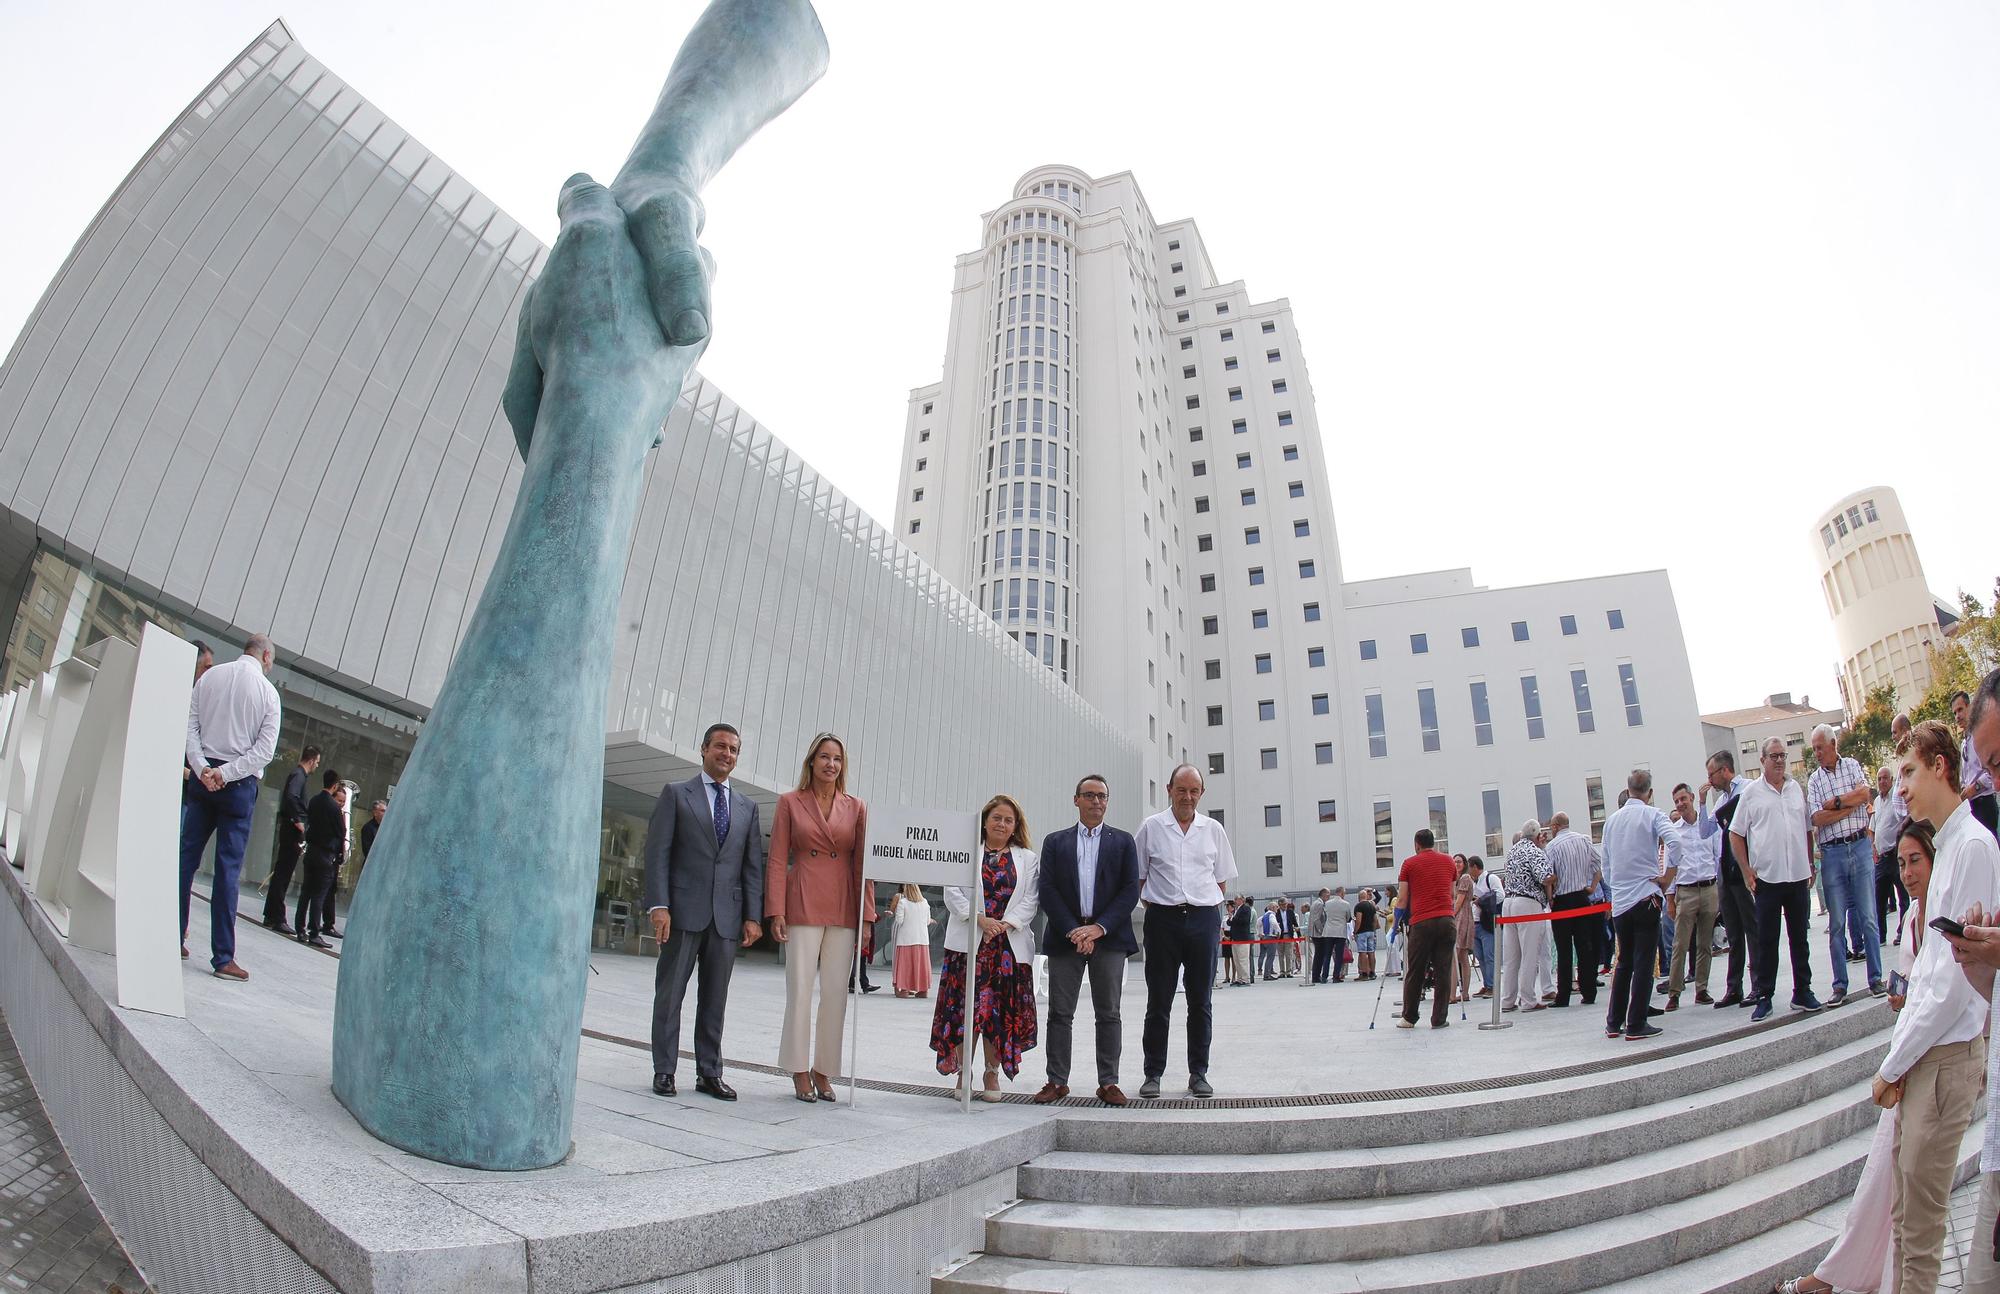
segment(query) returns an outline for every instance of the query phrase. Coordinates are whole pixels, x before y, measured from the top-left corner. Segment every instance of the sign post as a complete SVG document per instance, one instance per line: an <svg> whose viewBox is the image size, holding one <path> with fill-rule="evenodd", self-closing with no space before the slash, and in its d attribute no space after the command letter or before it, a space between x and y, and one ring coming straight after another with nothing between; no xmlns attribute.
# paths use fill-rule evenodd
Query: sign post
<svg viewBox="0 0 2000 1294"><path fill-rule="evenodd" d="M967 957L966 1017L960 1075L966 1079L964 1109L971 1112L970 1062L972 1051L974 1006L976 1002L977 919L983 908L977 817L974 813L897 806L871 809L868 835L863 860L863 891L857 908L856 957L860 957L866 920L865 889L869 880L890 880L898 886L913 882L971 890L974 934ZM862 994L857 993L850 1021L848 1105L853 1106L858 1079L859 1018Z"/></svg>

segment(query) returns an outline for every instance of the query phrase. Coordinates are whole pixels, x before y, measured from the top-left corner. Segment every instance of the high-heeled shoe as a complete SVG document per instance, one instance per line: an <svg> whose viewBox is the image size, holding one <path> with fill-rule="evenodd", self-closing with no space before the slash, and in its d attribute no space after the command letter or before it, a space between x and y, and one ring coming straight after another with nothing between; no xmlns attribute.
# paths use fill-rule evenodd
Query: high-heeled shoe
<svg viewBox="0 0 2000 1294"><path fill-rule="evenodd" d="M982 1089L974 1095L983 1102L996 1103L1002 1101L1002 1094L1000 1090L1000 1071L996 1069L989 1069L985 1071Z"/></svg>
<svg viewBox="0 0 2000 1294"><path fill-rule="evenodd" d="M832 1102L836 1100L835 1092L830 1078L816 1070L811 1072L811 1078L818 1101Z"/></svg>
<svg viewBox="0 0 2000 1294"><path fill-rule="evenodd" d="M820 1099L815 1090L808 1075L802 1073L793 1075L795 1099L801 1102L810 1103L816 1103Z"/></svg>

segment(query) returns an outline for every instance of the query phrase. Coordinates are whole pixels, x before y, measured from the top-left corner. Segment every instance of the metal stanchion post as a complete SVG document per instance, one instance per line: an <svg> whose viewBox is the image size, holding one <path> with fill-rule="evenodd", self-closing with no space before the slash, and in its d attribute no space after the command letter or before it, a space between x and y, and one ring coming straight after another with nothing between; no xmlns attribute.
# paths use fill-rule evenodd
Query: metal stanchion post
<svg viewBox="0 0 2000 1294"><path fill-rule="evenodd" d="M1503 928L1497 919L1494 931L1494 967L1495 971L1492 998L1492 1019L1477 1026L1481 1030L1498 1030L1511 1027L1512 1023L1501 1020L1501 994L1498 985L1504 981L1504 949Z"/></svg>

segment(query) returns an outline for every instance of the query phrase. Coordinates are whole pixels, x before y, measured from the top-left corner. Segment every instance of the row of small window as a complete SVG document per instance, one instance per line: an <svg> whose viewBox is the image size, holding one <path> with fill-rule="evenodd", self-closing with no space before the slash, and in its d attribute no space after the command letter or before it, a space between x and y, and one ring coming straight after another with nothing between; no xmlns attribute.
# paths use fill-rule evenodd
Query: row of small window
<svg viewBox="0 0 2000 1294"><path fill-rule="evenodd" d="M1331 742L1319 742L1313 746L1313 763L1318 766L1330 766L1333 762L1333 746ZM1259 763L1261 771L1274 771L1279 769L1279 751L1275 748L1263 748L1259 753ZM1337 820L1335 801L1328 799L1318 802L1318 821L1331 823ZM1208 757L1208 771L1210 775L1220 775L1225 773L1226 766L1225 755L1221 753L1210 753Z"/></svg>
<svg viewBox="0 0 2000 1294"><path fill-rule="evenodd" d="M1066 581L1070 578L1071 540L1066 537L1060 538L1060 551L1056 533L1018 527L981 537L979 548L979 575L987 574L989 550L993 569L1026 569L1058 574Z"/></svg>
<svg viewBox="0 0 2000 1294"><path fill-rule="evenodd" d="M1081 185L1073 185L1065 180L1038 182L1030 191L1031 195L1048 194L1080 211L1086 191Z"/></svg>
<svg viewBox="0 0 2000 1294"><path fill-rule="evenodd" d="M1071 427L1071 410L1059 400L1038 398L1014 400L1008 397L989 407L989 442L999 435L1007 434L1010 424L1014 435L1056 435L1059 423L1063 439L1068 441Z"/></svg>
<svg viewBox="0 0 2000 1294"><path fill-rule="evenodd" d="M1261 540L1261 527L1253 526L1244 528L1244 541L1246 545L1259 544ZM1213 535L1205 533L1197 536L1197 552L1207 553L1213 551ZM1303 519L1295 519L1293 523L1295 537L1308 537L1310 533L1309 523ZM1290 487L1290 497L1303 497L1303 482L1291 482Z"/></svg>
<svg viewBox="0 0 2000 1294"><path fill-rule="evenodd" d="M1018 395L1033 392L1059 396L1067 402L1071 395L1071 370L1055 361L1023 360L996 367L988 400L997 399L1005 392L1012 391Z"/></svg>
<svg viewBox="0 0 2000 1294"><path fill-rule="evenodd" d="M1071 252L1069 246L1059 239L1053 240L1046 237L1012 239L1000 249L1003 258L1009 265L1019 265L1023 263L1054 265L1063 268L1071 267Z"/></svg>
<svg viewBox="0 0 2000 1294"><path fill-rule="evenodd" d="M996 333L1007 327L1037 323L1060 326L1066 333L1071 331L1071 307L1057 296L1023 293L1019 295L1008 295L997 302L993 327Z"/></svg>
<svg viewBox="0 0 2000 1294"><path fill-rule="evenodd" d="M1258 720L1262 722L1274 721L1276 717L1276 700L1264 699L1257 702ZM1224 707L1220 705L1208 705L1206 709L1207 726L1220 728L1224 723ZM1312 714L1325 715L1329 713L1329 700L1327 694L1315 694L1312 698ZM1313 648L1309 650L1308 664L1318 668L1324 665L1323 649ZM1260 664L1259 673L1269 673L1269 656L1259 656L1258 660ZM1316 662L1312 658L1313 651L1321 654Z"/></svg>
<svg viewBox="0 0 2000 1294"><path fill-rule="evenodd" d="M992 482L996 469L1000 478L1023 476L1054 480L1059 476L1065 486L1071 483L1071 450L1067 447L1059 447L1054 441L1031 437L1001 440L995 445L989 445L986 462L986 479Z"/></svg>
<svg viewBox="0 0 2000 1294"><path fill-rule="evenodd" d="M1070 601L1068 587L1061 588L1058 605L1058 587L1054 582L1031 579L1010 578L1005 580L993 580L988 613L997 621L1004 615L1010 623L1022 621L1039 622L1068 631L1070 627Z"/></svg>
<svg viewBox="0 0 2000 1294"><path fill-rule="evenodd" d="M1072 667L1076 662L1074 658L1080 654L1080 645L1074 654L1071 642L1052 633L1016 630L1009 630L1010 637L1021 643L1031 656L1040 660L1042 664L1058 671L1065 682L1070 681Z"/></svg>
<svg viewBox="0 0 2000 1294"><path fill-rule="evenodd" d="M1263 586L1266 582L1266 569L1261 566L1249 567L1247 573L1248 584L1253 587ZM1312 559L1303 559L1298 562L1299 578L1307 579L1316 577L1316 562ZM1211 573L1201 575L1201 593L1212 593L1217 591L1217 577ZM1307 604L1316 610L1317 604ZM1264 627L1261 623L1253 627ZM1317 618L1315 615L1308 618Z"/></svg>
<svg viewBox="0 0 2000 1294"><path fill-rule="evenodd" d="M1215 316L1228 316L1230 309L1229 304L1225 302L1219 302L1214 305L1213 309ZM1183 324L1190 322L1190 312L1186 310L1181 310L1176 312L1176 321ZM1275 324L1270 321L1265 321L1262 326L1262 331L1267 334L1275 332ZM1226 330L1222 340L1226 341L1231 340L1232 334L1231 330ZM1177 296L1185 294L1177 292Z"/></svg>
<svg viewBox="0 0 2000 1294"><path fill-rule="evenodd" d="M1239 491L1239 502L1241 506L1254 506L1257 502L1257 491L1253 488L1246 488ZM1202 514L1210 511L1210 501L1208 496L1196 496L1194 501L1196 514ZM1294 498L1303 497L1304 493L1303 483L1298 481L1288 483L1288 496ZM1372 655L1363 658L1373 659Z"/></svg>
<svg viewBox="0 0 2000 1294"><path fill-rule="evenodd" d="M1249 451L1236 453L1235 460L1237 470L1247 470L1253 466L1253 456ZM1192 461L1191 468L1192 475L1199 477L1207 474L1207 465L1206 460L1197 459ZM1296 460L1295 446L1287 446L1286 461Z"/></svg>
<svg viewBox="0 0 2000 1294"><path fill-rule="evenodd" d="M1012 359L1016 357L1017 333L1020 357L1058 359L1066 363L1070 362L1072 357L1070 337L1059 328L1037 325L1031 326L1023 325L1004 329L994 338L995 358Z"/></svg>
<svg viewBox="0 0 2000 1294"><path fill-rule="evenodd" d="M1288 427L1293 425L1294 421L1293 413L1288 410L1277 413L1277 426ZM1191 394L1185 397L1185 406L1187 410L1195 410L1201 407L1200 395ZM1232 402L1240 402L1244 399L1241 387L1229 387L1227 391L1228 400ZM1247 429L1247 419L1234 424L1232 428L1240 434ZM1282 381L1273 384L1274 393L1283 393L1284 387Z"/></svg>
<svg viewBox="0 0 2000 1294"><path fill-rule="evenodd" d="M1028 229L1048 229L1067 234L1071 232L1070 221L1061 214L1038 210L1025 210L1016 212L998 222L998 232L1017 232ZM1065 193L1057 194L1051 185L1047 190L1048 196L1055 197L1079 210L1083 194L1082 187L1064 184ZM1042 195L1046 190L1039 184L1031 191L1031 195Z"/></svg>
<svg viewBox="0 0 2000 1294"><path fill-rule="evenodd" d="M1270 622L1268 609L1254 609L1251 613L1251 628L1260 630L1268 628ZM1204 637L1219 634L1219 616L1209 615L1202 618ZM1320 608L1317 602L1304 603L1304 617L1307 622L1320 620ZM1310 562L1301 562L1301 577L1311 578ZM1208 581L1213 577L1204 577L1203 592L1214 591ZM1251 583L1260 585L1263 581L1260 567L1256 578ZM1323 653L1323 647L1309 649L1314 653ZM1323 665L1323 659L1312 663Z"/></svg>
<svg viewBox="0 0 2000 1294"><path fill-rule="evenodd" d="M1476 747L1493 745L1493 724L1487 682L1479 680L1468 683ZM1370 758L1385 758L1388 754L1384 700L1381 692L1369 692L1364 699ZM1441 750L1441 737L1434 688L1417 689L1418 712L1422 749L1427 753ZM1526 674L1520 678L1526 736L1533 741L1545 737L1543 708L1536 675ZM1578 733L1595 732L1595 716L1586 670L1581 668L1570 670ZM1620 663L1618 668L1627 727L1643 726L1643 718L1633 665Z"/></svg>
<svg viewBox="0 0 2000 1294"><path fill-rule="evenodd" d="M1413 655L1428 654L1429 648L1427 632L1410 634L1410 650ZM1467 626L1461 629L1462 647L1475 649L1481 645L1478 627ZM1511 623L1512 641L1526 642L1531 640L1529 621L1515 621ZM1363 661L1378 659L1377 641L1373 639L1364 639L1359 641L1359 656ZM1561 615L1558 621L1563 636L1575 636L1578 632L1577 620L1574 615ZM1611 609L1606 612L1608 627L1612 630L1622 630L1626 627L1621 609Z"/></svg>
<svg viewBox="0 0 2000 1294"><path fill-rule="evenodd" d="M1234 328L1223 328L1219 334L1219 340L1225 344L1234 340ZM1194 342L1192 337L1183 336L1180 340L1179 346L1181 350L1193 350ZM1275 322L1264 321L1261 326L1262 333L1266 335L1276 334ZM1179 322L1188 322L1184 311L1179 317ZM1217 312L1222 313L1226 311L1225 307Z"/></svg>
<svg viewBox="0 0 2000 1294"><path fill-rule="evenodd" d="M1226 356L1223 365L1225 371L1238 371L1239 362L1236 356ZM1281 353L1277 348L1266 351L1267 364L1281 362ZM1197 375L1197 367L1192 364L1185 364L1182 373L1184 379L1194 379ZM1274 392L1282 393L1284 389L1284 380L1280 379L1273 384Z"/></svg>
<svg viewBox="0 0 2000 1294"><path fill-rule="evenodd" d="M1050 293L1051 300L1059 299L1065 301L1071 300L1071 276L1057 268L1046 265L1023 265L1007 269L1001 291L1026 294L1037 290ZM1035 318L1046 321L1044 314L1038 312ZM1062 321L1067 325L1067 314Z"/></svg>
<svg viewBox="0 0 2000 1294"><path fill-rule="evenodd" d="M1822 526L1821 533L1825 547L1832 549L1837 537L1844 537L1852 531L1857 531L1866 523L1877 523L1880 518L1873 498L1864 500L1858 505L1848 507L1844 513L1835 513L1830 522Z"/></svg>
<svg viewBox="0 0 2000 1294"><path fill-rule="evenodd" d="M1068 529L1071 524L1071 491L1060 490L1061 509L1058 515L1058 488L1052 483L1045 485L1038 482L1015 481L1011 485L1003 483L997 487L997 503L995 488L989 487L986 492L986 503L981 515L992 526L1010 520L1046 521Z"/></svg>

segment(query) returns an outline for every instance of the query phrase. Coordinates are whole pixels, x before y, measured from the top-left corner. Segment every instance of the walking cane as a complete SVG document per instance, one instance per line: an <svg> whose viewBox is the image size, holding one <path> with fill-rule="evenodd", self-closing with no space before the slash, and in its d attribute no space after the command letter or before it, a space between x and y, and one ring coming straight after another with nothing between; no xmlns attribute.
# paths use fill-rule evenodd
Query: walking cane
<svg viewBox="0 0 2000 1294"><path fill-rule="evenodd" d="M1374 1030L1376 1026L1376 1018L1379 1013L1383 992L1386 987L1386 975L1378 976L1378 994L1370 1017L1369 1030ZM1396 931L1393 927L1388 934L1388 941L1392 948L1395 942Z"/></svg>

